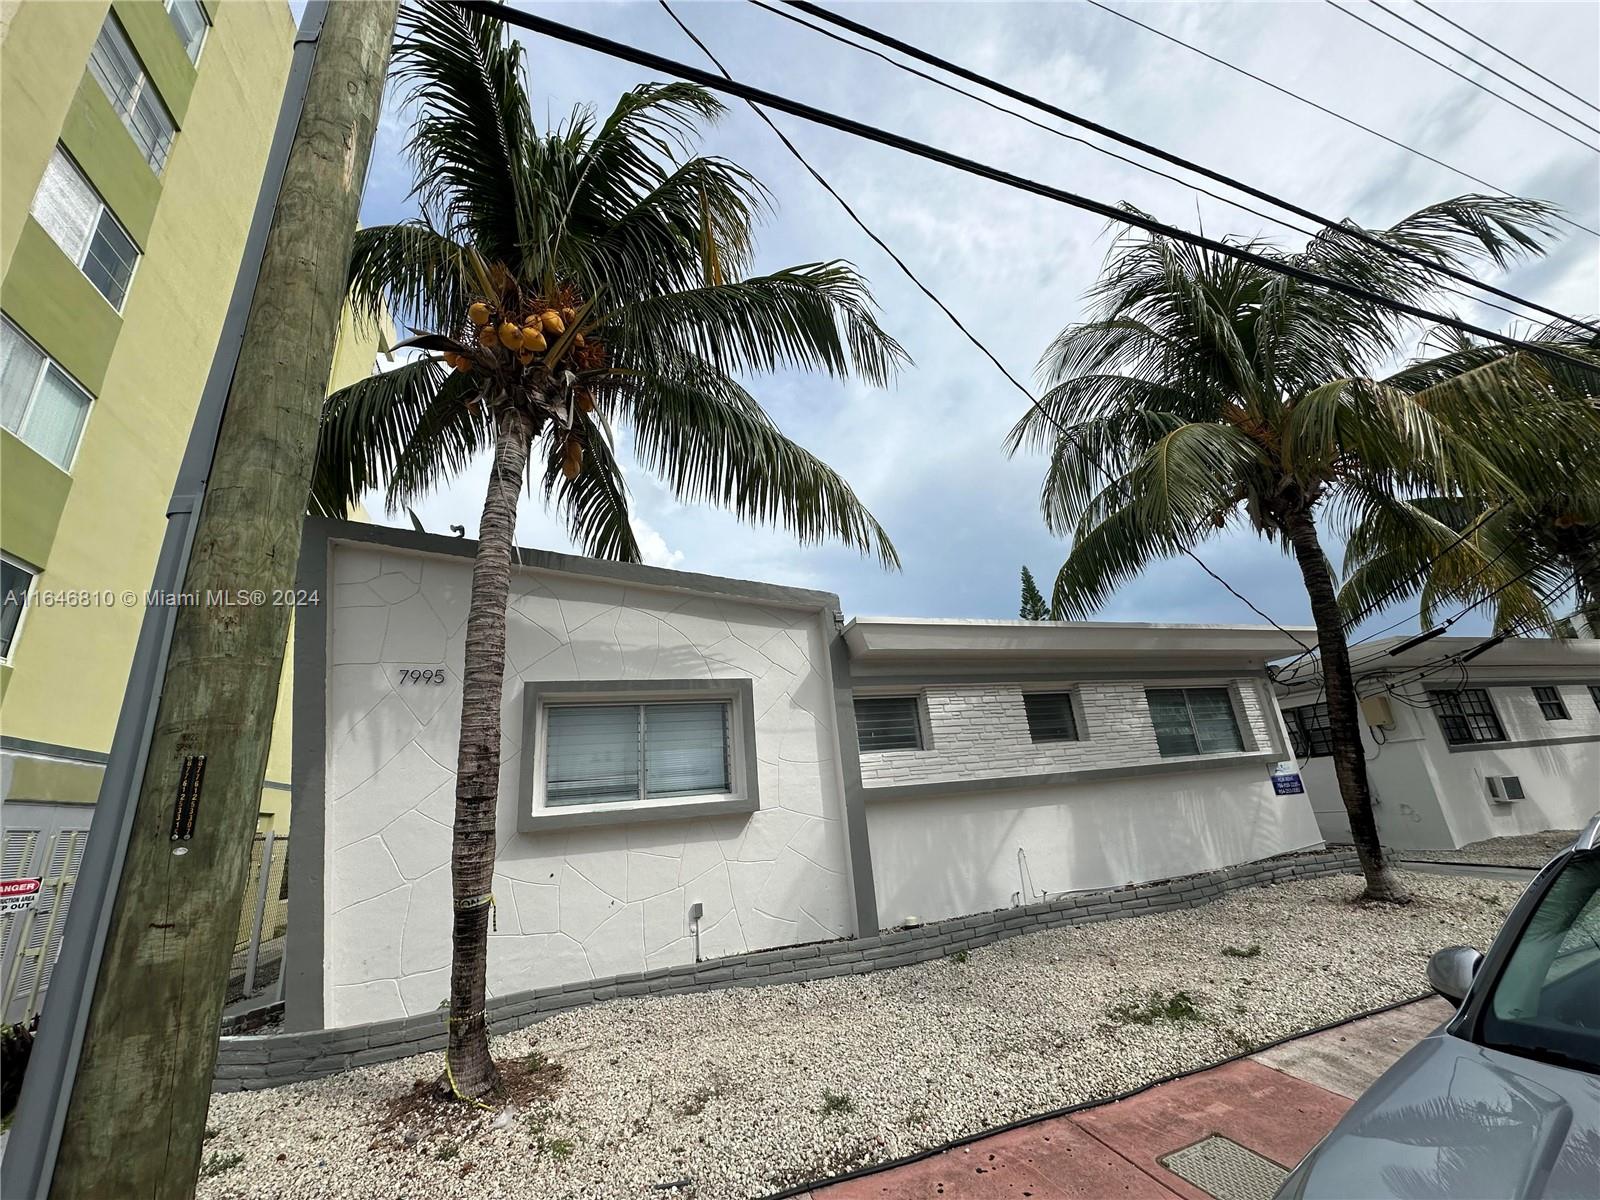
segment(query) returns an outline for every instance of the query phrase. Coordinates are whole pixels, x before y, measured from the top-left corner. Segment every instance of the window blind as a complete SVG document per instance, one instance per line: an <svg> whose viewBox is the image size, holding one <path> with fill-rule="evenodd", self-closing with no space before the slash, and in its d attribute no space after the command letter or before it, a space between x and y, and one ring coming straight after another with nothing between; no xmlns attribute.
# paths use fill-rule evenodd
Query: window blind
<svg viewBox="0 0 1600 1200"><path fill-rule="evenodd" d="M632 802L645 799L730 792L728 704L715 702L614 705L559 705L546 708L546 806Z"/></svg>
<svg viewBox="0 0 1600 1200"><path fill-rule="evenodd" d="M1147 701L1157 737L1159 753L1163 756L1178 756L1242 751L1243 743L1227 687L1226 688L1147 689Z"/></svg>
<svg viewBox="0 0 1600 1200"><path fill-rule="evenodd" d="M855 697L854 703L859 749L865 751L908 749L914 750L922 748L918 699L914 696L880 697Z"/></svg>
<svg viewBox="0 0 1600 1200"><path fill-rule="evenodd" d="M1024 704L1030 736L1033 742L1066 741L1079 740L1070 693L1028 693L1023 695Z"/></svg>
<svg viewBox="0 0 1600 1200"><path fill-rule="evenodd" d="M93 283L103 296L120 311L139 253L133 241L108 210L86 178L58 146L47 166L30 209L32 216Z"/></svg>
<svg viewBox="0 0 1600 1200"><path fill-rule="evenodd" d="M547 805L553 806L637 800L640 791L639 706L595 706L552 707L546 710L547 730Z"/></svg>
<svg viewBox="0 0 1600 1200"><path fill-rule="evenodd" d="M644 706L644 746L646 793L650 798L725 792L729 790L726 729L727 705L720 703L696 704L661 704Z"/></svg>
<svg viewBox="0 0 1600 1200"><path fill-rule="evenodd" d="M41 455L63 469L69 468L90 407L90 396L9 321L0 321L0 423Z"/></svg>

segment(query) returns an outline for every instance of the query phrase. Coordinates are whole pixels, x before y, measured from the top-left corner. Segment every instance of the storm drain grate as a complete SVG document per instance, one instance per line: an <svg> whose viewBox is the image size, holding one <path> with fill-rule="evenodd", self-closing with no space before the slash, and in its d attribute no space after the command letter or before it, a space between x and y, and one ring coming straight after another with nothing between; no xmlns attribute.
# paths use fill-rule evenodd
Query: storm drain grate
<svg viewBox="0 0 1600 1200"><path fill-rule="evenodd" d="M1289 1172L1266 1158L1224 1137L1214 1135L1160 1159L1164 1168L1219 1200L1272 1200Z"/></svg>

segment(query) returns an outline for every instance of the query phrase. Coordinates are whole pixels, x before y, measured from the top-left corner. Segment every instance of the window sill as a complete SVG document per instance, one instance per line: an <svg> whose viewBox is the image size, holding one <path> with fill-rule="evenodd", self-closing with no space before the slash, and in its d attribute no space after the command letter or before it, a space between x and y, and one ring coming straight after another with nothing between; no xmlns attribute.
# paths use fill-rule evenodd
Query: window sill
<svg viewBox="0 0 1600 1200"><path fill-rule="evenodd" d="M520 812L519 833L538 833L575 828L643 824L655 822L750 814L759 810L759 802L755 797L730 796L692 797L659 802L555 807Z"/></svg>

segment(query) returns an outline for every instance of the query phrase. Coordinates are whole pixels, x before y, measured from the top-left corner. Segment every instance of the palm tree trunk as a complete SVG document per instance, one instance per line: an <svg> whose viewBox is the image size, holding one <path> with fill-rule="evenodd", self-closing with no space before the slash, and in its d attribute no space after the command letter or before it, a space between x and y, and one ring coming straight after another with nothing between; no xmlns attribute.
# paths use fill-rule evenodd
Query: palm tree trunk
<svg viewBox="0 0 1600 1200"><path fill-rule="evenodd" d="M495 854L496 814L500 772L502 701L511 552L518 499L527 464L532 427L526 415L508 406L499 419L494 457L479 529L464 650L462 710L451 865L454 909L446 1085L460 1097L476 1100L499 1089L499 1074L490 1056L484 1011L490 903Z"/></svg>
<svg viewBox="0 0 1600 1200"><path fill-rule="evenodd" d="M1379 839L1359 727L1359 715L1345 630L1332 575L1310 512L1295 512L1284 518L1284 528L1296 556L1309 597L1314 623L1317 628L1329 717L1333 764L1366 884L1363 899L1402 903L1410 898L1394 873Z"/></svg>

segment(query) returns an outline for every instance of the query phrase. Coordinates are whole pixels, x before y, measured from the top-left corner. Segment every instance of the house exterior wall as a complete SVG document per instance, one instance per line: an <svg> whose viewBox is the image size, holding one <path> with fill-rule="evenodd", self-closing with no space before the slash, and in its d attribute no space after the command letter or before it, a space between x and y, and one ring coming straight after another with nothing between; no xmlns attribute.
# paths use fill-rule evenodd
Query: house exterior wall
<svg viewBox="0 0 1600 1200"><path fill-rule="evenodd" d="M702 903L699 944L702 959L840 937L855 933L829 650L837 601L829 596L772 589L770 602L651 584L688 576L563 558L570 570L514 569L508 623L503 753L488 986L497 995L694 963L688 909ZM470 558L373 544L373 539L449 543L374 529L354 534L362 543L327 542L326 713L317 749L296 716L296 842L320 823L322 863L313 869L291 857L291 971L325 964L311 1005L291 978L289 1018L296 1025L340 1026L431 1013L448 993L451 834ZM608 684L620 700L665 681L748 680L760 808L752 813L664 820L622 814L624 822L521 833L524 685L540 682ZM442 667L449 682L433 687L402 684L402 670ZM325 779L315 796L298 769L304 753L320 753ZM292 941L321 914L321 948ZM305 808L321 802L323 821L307 823ZM301 689L314 688L301 654ZM309 637L310 613L300 613L301 638Z"/></svg>
<svg viewBox="0 0 1600 1200"><path fill-rule="evenodd" d="M1060 685L1008 683L954 683L922 686L928 745L925 749L864 752L861 759L863 782L868 787L1033 775L1049 772L1133 766L1154 761L1171 763L1183 760L1160 757L1145 697L1145 688L1163 685L1153 681L1087 681ZM1273 743L1268 715L1272 701L1265 680L1215 678L1202 685L1192 680L1175 680L1175 686L1228 686L1247 753L1272 749ZM1070 691L1080 740L1036 744L1030 739L1023 699L1024 691ZM883 695L903 691L891 687L880 690Z"/></svg>
<svg viewBox="0 0 1600 1200"><path fill-rule="evenodd" d="M868 813L879 907L884 924L936 920L1034 902L1049 894L1140 883L1244 863L1322 843L1305 796L1275 796L1264 762L1210 764L1182 772L1051 784L986 794L951 794L874 802L868 792Z"/></svg>
<svg viewBox="0 0 1600 1200"><path fill-rule="evenodd" d="M1579 640L1566 644L1569 662L1517 662L1515 641L1488 667L1475 662L1467 687L1485 687L1506 736L1504 742L1451 746L1427 697L1426 683L1450 691L1457 677L1447 673L1406 686L1391 704L1394 726L1377 734L1364 723L1362 733L1381 841L1398 849L1447 849L1498 836L1580 827L1600 809L1600 713L1588 685L1600 683L1600 641ZM1301 766L1324 838L1331 842L1349 840L1349 830L1329 757L1306 760ZM1561 721L1544 718L1532 691L1534 685L1558 686L1570 718ZM1509 804L1491 799L1485 779L1489 776L1518 776L1527 797ZM1287 692L1281 703L1285 710L1316 699L1303 690Z"/></svg>
<svg viewBox="0 0 1600 1200"><path fill-rule="evenodd" d="M886 924L940 919L1033 902L1040 894L1122 885L1222 867L1318 844L1321 839L1305 795L1276 796L1269 765L1283 754L1274 701L1264 678L1253 674L1139 678L1131 665L1128 678L1087 679L1072 683L954 682L911 688L873 685L869 674L857 678L858 694L920 692L925 700L926 749L864 752L860 757L880 918ZM1165 686L1228 686L1245 749L1238 754L1161 757L1144 689ZM1029 735L1023 703L1024 690L1071 690L1080 740L1035 745Z"/></svg>

